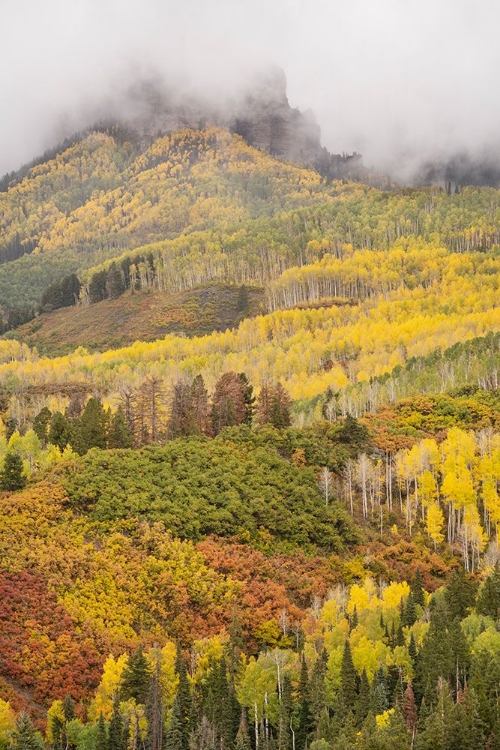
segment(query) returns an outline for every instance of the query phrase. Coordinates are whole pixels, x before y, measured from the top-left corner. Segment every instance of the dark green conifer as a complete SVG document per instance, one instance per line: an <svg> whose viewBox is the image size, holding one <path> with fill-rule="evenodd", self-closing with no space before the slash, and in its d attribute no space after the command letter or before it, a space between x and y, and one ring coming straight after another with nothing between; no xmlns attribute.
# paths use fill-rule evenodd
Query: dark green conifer
<svg viewBox="0 0 500 750"><path fill-rule="evenodd" d="M50 444L57 446L62 452L69 443L70 445L73 436L73 432L69 420L59 411L53 413L51 419L48 439Z"/></svg>
<svg viewBox="0 0 500 750"><path fill-rule="evenodd" d="M251 742L249 733L248 728L248 722L247 718L246 709L243 708L241 712L241 717L236 737L235 746L235 750L251 750Z"/></svg>
<svg viewBox="0 0 500 750"><path fill-rule="evenodd" d="M113 713L109 724L108 739L108 750L126 750L127 746L124 724L120 709L119 698L118 695L113 702Z"/></svg>
<svg viewBox="0 0 500 750"><path fill-rule="evenodd" d="M36 730L30 718L27 713L23 711L16 720L15 727L11 741L11 750L43 750L43 742L39 734Z"/></svg>
<svg viewBox="0 0 500 750"><path fill-rule="evenodd" d="M476 605L477 612L486 616L492 617L497 622L500 618L500 564L497 562L491 574L485 580L479 592Z"/></svg>
<svg viewBox="0 0 500 750"><path fill-rule="evenodd" d="M416 605L423 607L425 606L425 593L423 587L422 578L420 568L417 568L416 574L413 580L410 585L411 591L413 595L414 601Z"/></svg>
<svg viewBox="0 0 500 750"><path fill-rule="evenodd" d="M354 710L358 694L358 681L357 676L353 662L349 640L346 639L344 647L341 665L340 684L340 700L342 709L344 714Z"/></svg>
<svg viewBox="0 0 500 750"><path fill-rule="evenodd" d="M111 416L108 415L108 421L110 425L108 439L108 444L109 448L131 448L133 445L133 437L130 430L123 410L121 406L119 406L115 413Z"/></svg>
<svg viewBox="0 0 500 750"><path fill-rule="evenodd" d="M301 667L300 678L298 688L299 710L299 723L295 739L296 750L302 750L306 747L309 735L313 729L313 719L310 706L309 697L309 681L307 665L303 654L301 662Z"/></svg>
<svg viewBox="0 0 500 750"><path fill-rule="evenodd" d="M24 471L22 459L18 454L10 450L5 456L3 469L0 472L0 490L17 491L25 487L27 480Z"/></svg>
<svg viewBox="0 0 500 750"><path fill-rule="evenodd" d="M123 671L120 686L120 692L122 700L135 699L137 703L146 704L148 696L151 677L151 671L147 660L141 646L134 653L129 656L128 661Z"/></svg>
<svg viewBox="0 0 500 750"><path fill-rule="evenodd" d="M417 619L417 615L414 597L411 591L407 598L401 617L401 627L411 627L415 623Z"/></svg>
<svg viewBox="0 0 500 750"><path fill-rule="evenodd" d="M370 694L370 712L375 716L389 709L390 706L389 695L386 678L383 669L379 668L375 674L371 685Z"/></svg>
<svg viewBox="0 0 500 750"><path fill-rule="evenodd" d="M95 750L107 750L108 745L107 740L107 736L106 725L103 716L101 712L98 723L96 739Z"/></svg>
<svg viewBox="0 0 500 750"><path fill-rule="evenodd" d="M464 568L461 566L454 570L445 589L445 597L450 618L461 620L465 618L475 603L476 593L476 587L472 580L467 576Z"/></svg>
<svg viewBox="0 0 500 750"><path fill-rule="evenodd" d="M365 670L363 670L360 680L359 689L359 693L357 705L356 716L358 725L362 724L368 715L370 708L370 684Z"/></svg>
<svg viewBox="0 0 500 750"><path fill-rule="evenodd" d="M49 430L52 413L47 407L43 407L33 420L33 430L41 442L42 447L46 447L49 437Z"/></svg>
<svg viewBox="0 0 500 750"><path fill-rule="evenodd" d="M292 742L291 725L293 704L292 703L292 687L289 675L285 674L283 678L281 692L281 699L279 709L277 746L278 750L292 750Z"/></svg>

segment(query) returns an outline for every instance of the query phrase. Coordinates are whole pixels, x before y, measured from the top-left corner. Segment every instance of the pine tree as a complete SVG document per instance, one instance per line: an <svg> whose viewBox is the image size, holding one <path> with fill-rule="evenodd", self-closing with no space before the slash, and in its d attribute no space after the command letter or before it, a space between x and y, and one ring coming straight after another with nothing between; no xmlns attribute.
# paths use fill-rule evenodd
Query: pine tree
<svg viewBox="0 0 500 750"><path fill-rule="evenodd" d="M11 742L11 750L43 750L43 742L40 736L36 731L34 726L30 718L27 713L22 712L17 719Z"/></svg>
<svg viewBox="0 0 500 750"><path fill-rule="evenodd" d="M269 415L269 422L277 429L283 429L289 427L291 424L291 414L290 410L292 401L288 393L282 384L279 382L273 387L270 404Z"/></svg>
<svg viewBox="0 0 500 750"><path fill-rule="evenodd" d="M298 688L299 710L299 725L296 733L295 742L296 750L303 750L306 746L309 735L313 729L313 719L311 713L309 699L309 682L307 666L304 655L302 656L300 678Z"/></svg>
<svg viewBox="0 0 500 750"><path fill-rule="evenodd" d="M107 737L106 726L102 712L99 717L95 747L95 750L107 750L108 745L107 741Z"/></svg>
<svg viewBox="0 0 500 750"><path fill-rule="evenodd" d="M67 694L64 699L63 704L63 711L65 720L67 723L75 719L76 714L75 713L75 705L71 695Z"/></svg>
<svg viewBox="0 0 500 750"><path fill-rule="evenodd" d="M241 717L235 743L235 750L251 750L251 744L250 737L248 729L248 722L247 718L246 709L243 708L241 712Z"/></svg>
<svg viewBox="0 0 500 750"><path fill-rule="evenodd" d="M133 654L129 656L127 664L123 670L120 687L120 693L122 700L135 699L137 703L145 704L147 700L151 676L150 668L141 646Z"/></svg>
<svg viewBox="0 0 500 750"><path fill-rule="evenodd" d="M47 444L49 436L49 430L52 413L47 407L43 407L33 420L33 429L40 441L44 449Z"/></svg>
<svg viewBox="0 0 500 750"><path fill-rule="evenodd" d="M371 685L370 694L370 712L376 715L381 714L389 708L389 693L386 680L383 669L379 668L375 674Z"/></svg>
<svg viewBox="0 0 500 750"><path fill-rule="evenodd" d="M417 568L416 574L410 586L414 601L416 605L423 607L425 606L425 593L423 588L422 579L420 568Z"/></svg>
<svg viewBox="0 0 500 750"><path fill-rule="evenodd" d="M309 697L311 713L317 723L326 705L325 680L328 658L327 649L323 649L316 661L312 670L309 683Z"/></svg>
<svg viewBox="0 0 500 750"><path fill-rule="evenodd" d="M354 709L358 694L357 675L354 667L349 640L345 640L341 665L340 684L340 698L342 709L345 714Z"/></svg>
<svg viewBox="0 0 500 750"><path fill-rule="evenodd" d="M492 617L493 619L498 621L500 618L500 564L497 562L491 574L485 580L479 592L476 605L477 612L486 616Z"/></svg>
<svg viewBox="0 0 500 750"><path fill-rule="evenodd" d="M108 739L108 750L126 750L127 745L124 726L119 703L119 697L117 696L113 704L113 713L109 724Z"/></svg>
<svg viewBox="0 0 500 750"><path fill-rule="evenodd" d="M16 491L25 487L27 480L24 471L22 459L16 452L9 451L5 456L3 469L0 472L0 490Z"/></svg>
<svg viewBox="0 0 500 750"><path fill-rule="evenodd" d="M48 439L50 444L57 446L62 452L69 443L70 445L73 436L73 432L69 420L59 411L53 413L51 419Z"/></svg>
<svg viewBox="0 0 500 750"><path fill-rule="evenodd" d="M190 687L188 679L185 665L180 648L178 648L176 664L176 669L179 679L176 697L174 703L171 726L167 735L167 744L168 750L189 750L189 741L192 719L192 711L193 707ZM175 742L179 743L174 747Z"/></svg>
<svg viewBox="0 0 500 750"><path fill-rule="evenodd" d="M445 589L445 596L449 614L452 619L455 618L461 620L465 618L475 603L476 593L476 588L471 579L467 577L464 568L461 566L452 573Z"/></svg>
<svg viewBox="0 0 500 750"><path fill-rule="evenodd" d="M357 703L356 714L358 726L362 724L366 718L370 710L370 684L365 670L363 670L360 680L359 689L359 694Z"/></svg>
<svg viewBox="0 0 500 750"><path fill-rule="evenodd" d="M193 426L192 430L193 434L202 435L210 435L209 413L208 394L203 377L200 373L194 378L191 387L192 422Z"/></svg>
<svg viewBox="0 0 500 750"><path fill-rule="evenodd" d="M411 627L415 623L417 619L417 615L414 597L411 591L407 598L406 603L402 612L401 619L401 627Z"/></svg>
<svg viewBox="0 0 500 750"><path fill-rule="evenodd" d="M108 443L109 448L131 448L133 445L133 436L130 430L122 407L120 405L109 420L110 424Z"/></svg>
<svg viewBox="0 0 500 750"><path fill-rule="evenodd" d="M226 427L234 426L242 424L251 424L253 412L253 404L254 400L252 394L253 390L246 377L243 373L226 372L219 379L216 384L212 400L212 405L210 417L213 432L216 436Z"/></svg>
<svg viewBox="0 0 500 750"><path fill-rule="evenodd" d="M163 746L164 734L163 720L164 722L163 705L161 692L160 673L160 661L159 654L157 653L155 667L150 683L146 714L148 722L148 750L162 750Z"/></svg>
<svg viewBox="0 0 500 750"><path fill-rule="evenodd" d="M87 403L78 424L79 427L78 434L79 439L78 444L75 448L81 454L85 453L91 448L95 447L103 449L106 448L107 438L107 416L100 400L92 397Z"/></svg>
<svg viewBox="0 0 500 750"><path fill-rule="evenodd" d="M283 678L281 700L279 708L278 727L278 735L277 746L278 750L292 750L291 719L292 721L292 687L289 675L285 674Z"/></svg>

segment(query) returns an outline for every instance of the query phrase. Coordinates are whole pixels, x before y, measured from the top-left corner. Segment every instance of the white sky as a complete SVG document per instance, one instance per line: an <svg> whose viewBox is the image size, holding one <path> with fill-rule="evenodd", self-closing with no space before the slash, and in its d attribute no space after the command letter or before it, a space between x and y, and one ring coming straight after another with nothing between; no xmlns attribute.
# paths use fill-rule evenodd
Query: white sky
<svg viewBox="0 0 500 750"><path fill-rule="evenodd" d="M474 152L500 144L500 0L213 0L0 0L0 173L14 169L43 151L75 126L86 123L93 104L141 72L157 69L184 87L198 87L216 97L239 85L256 70L271 62L280 65L286 73L290 103L303 109L312 108L322 129L322 141L332 152L362 151L366 164L386 169L462 149Z"/></svg>

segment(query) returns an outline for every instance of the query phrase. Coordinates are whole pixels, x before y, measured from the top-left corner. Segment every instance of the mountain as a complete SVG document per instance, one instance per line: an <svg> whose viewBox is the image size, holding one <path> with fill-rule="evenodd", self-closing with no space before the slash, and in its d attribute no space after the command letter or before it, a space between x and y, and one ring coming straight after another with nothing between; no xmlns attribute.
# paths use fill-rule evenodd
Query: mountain
<svg viewBox="0 0 500 750"><path fill-rule="evenodd" d="M115 121L77 135L3 183L0 199L0 295L4 328L0 349L0 743L9 750L41 746L27 710L52 750L137 750L184 749L334 750L379 747L496 747L498 735L499 613L498 526L500 522L500 311L500 191L490 188L409 187L385 190L347 178L355 160L340 159L340 179L333 179L334 158L322 151L315 123L288 105L281 75L261 81L259 97L244 96L207 115L207 105L180 99L157 84L133 88Z"/></svg>

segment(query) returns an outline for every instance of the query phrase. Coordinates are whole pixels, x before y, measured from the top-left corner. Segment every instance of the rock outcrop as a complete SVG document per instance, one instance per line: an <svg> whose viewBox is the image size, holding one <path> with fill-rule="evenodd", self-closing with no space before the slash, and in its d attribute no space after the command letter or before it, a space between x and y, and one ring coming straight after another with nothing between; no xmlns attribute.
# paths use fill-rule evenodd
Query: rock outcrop
<svg viewBox="0 0 500 750"><path fill-rule="evenodd" d="M126 115L120 118L140 134L146 143L162 134L186 127L196 129L202 128L209 124L219 125L242 136L251 145L283 160L299 165L315 168L326 177L360 179L364 173L361 156L357 154L347 155L332 155L321 144L320 128L311 110L303 112L290 106L287 96L285 74L279 69L274 69L256 78L244 93L217 103L183 94L159 81L139 83L127 92Z"/></svg>

